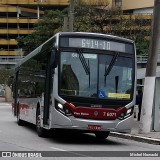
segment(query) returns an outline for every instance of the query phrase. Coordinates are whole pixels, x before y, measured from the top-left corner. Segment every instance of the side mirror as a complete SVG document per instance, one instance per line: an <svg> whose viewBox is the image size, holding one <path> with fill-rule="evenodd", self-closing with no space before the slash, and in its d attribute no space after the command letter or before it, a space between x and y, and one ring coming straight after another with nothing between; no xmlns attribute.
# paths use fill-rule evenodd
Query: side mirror
<svg viewBox="0 0 160 160"><path fill-rule="evenodd" d="M52 49L50 59L50 67L52 68L56 68L58 63L58 58L56 49Z"/></svg>

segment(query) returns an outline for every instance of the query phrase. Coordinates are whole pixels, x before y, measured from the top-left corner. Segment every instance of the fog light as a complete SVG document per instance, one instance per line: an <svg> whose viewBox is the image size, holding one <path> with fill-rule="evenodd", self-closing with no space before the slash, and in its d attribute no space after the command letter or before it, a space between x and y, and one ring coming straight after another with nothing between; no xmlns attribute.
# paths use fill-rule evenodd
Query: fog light
<svg viewBox="0 0 160 160"><path fill-rule="evenodd" d="M123 117L126 115L123 113L122 112L120 116Z"/></svg>
<svg viewBox="0 0 160 160"><path fill-rule="evenodd" d="M70 111L67 109L65 110L66 114L70 114Z"/></svg>
<svg viewBox="0 0 160 160"><path fill-rule="evenodd" d="M120 114L121 115L117 118L120 120L124 120L123 119L127 118L133 114L133 107L130 108L126 111Z"/></svg>
<svg viewBox="0 0 160 160"><path fill-rule="evenodd" d="M124 119L125 114L123 113L121 113L119 117L117 118L121 120Z"/></svg>

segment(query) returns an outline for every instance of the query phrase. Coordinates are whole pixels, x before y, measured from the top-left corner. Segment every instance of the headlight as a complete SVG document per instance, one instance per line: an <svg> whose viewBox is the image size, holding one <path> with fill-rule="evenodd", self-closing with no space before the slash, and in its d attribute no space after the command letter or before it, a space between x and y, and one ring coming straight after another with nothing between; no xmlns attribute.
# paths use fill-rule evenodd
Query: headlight
<svg viewBox="0 0 160 160"><path fill-rule="evenodd" d="M56 102L55 105L55 107L58 111L67 116L71 116L72 115L68 108L64 105L60 104L62 103Z"/></svg>
<svg viewBox="0 0 160 160"><path fill-rule="evenodd" d="M59 109L63 110L63 105L59 103L57 105Z"/></svg>
<svg viewBox="0 0 160 160"><path fill-rule="evenodd" d="M120 120L126 119L127 118L133 114L133 107L132 107L128 109L124 112L122 112L118 118Z"/></svg>

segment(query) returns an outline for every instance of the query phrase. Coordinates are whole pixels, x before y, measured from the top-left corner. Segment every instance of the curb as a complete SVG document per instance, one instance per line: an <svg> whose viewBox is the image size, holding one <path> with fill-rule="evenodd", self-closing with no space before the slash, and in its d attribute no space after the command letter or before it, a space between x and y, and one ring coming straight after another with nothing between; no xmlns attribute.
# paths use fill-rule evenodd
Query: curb
<svg viewBox="0 0 160 160"><path fill-rule="evenodd" d="M121 138L132 140L140 142L147 143L151 144L160 145L160 139L157 139L145 137L139 136L128 134L114 132L110 132L109 136Z"/></svg>

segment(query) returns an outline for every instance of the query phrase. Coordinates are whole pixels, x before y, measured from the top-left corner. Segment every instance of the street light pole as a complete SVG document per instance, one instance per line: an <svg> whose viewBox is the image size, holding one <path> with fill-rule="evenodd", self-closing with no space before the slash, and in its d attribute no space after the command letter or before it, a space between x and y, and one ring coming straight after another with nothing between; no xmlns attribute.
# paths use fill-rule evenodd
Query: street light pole
<svg viewBox="0 0 160 160"><path fill-rule="evenodd" d="M68 21L68 16L66 16L64 17L63 28L63 32L68 32L69 31L68 24L69 26Z"/></svg>
<svg viewBox="0 0 160 160"><path fill-rule="evenodd" d="M69 14L69 31L72 32L74 31L73 27L74 19L74 0L70 0Z"/></svg>
<svg viewBox="0 0 160 160"><path fill-rule="evenodd" d="M148 133L151 131L152 123L152 110L154 102L154 92L155 88L156 72L157 65L158 53L160 53L160 0L155 0L154 3L153 21L152 24L152 32L149 50L149 55L147 63L145 80L144 87L143 97L142 104L142 108L139 132L142 133Z"/></svg>

